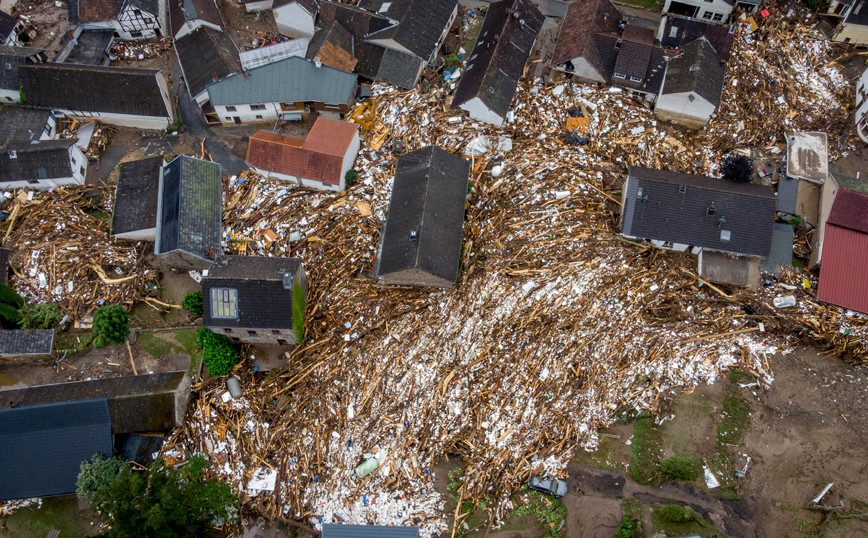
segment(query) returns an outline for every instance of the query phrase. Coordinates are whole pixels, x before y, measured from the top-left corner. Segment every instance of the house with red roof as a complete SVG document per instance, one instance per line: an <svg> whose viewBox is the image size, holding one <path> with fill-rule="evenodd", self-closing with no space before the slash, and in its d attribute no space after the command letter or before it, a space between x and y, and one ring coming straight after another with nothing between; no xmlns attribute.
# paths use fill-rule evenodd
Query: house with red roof
<svg viewBox="0 0 868 538"><path fill-rule="evenodd" d="M346 174L351 168L359 152L360 142L358 131L359 124L319 117L306 137L304 139L263 130L250 137L246 162L259 173L265 176L293 182L320 190L341 191L346 187L345 178Z"/></svg>
<svg viewBox="0 0 868 538"><path fill-rule="evenodd" d="M821 268L817 296L819 300L863 313L868 313L868 244L868 193L840 188L836 194L832 208L825 225Z"/></svg>

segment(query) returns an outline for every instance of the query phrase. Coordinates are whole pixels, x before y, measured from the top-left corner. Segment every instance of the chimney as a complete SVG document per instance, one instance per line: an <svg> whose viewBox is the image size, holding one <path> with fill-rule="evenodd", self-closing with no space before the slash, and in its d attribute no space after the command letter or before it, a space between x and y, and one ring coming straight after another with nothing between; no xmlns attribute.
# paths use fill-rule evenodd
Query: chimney
<svg viewBox="0 0 868 538"><path fill-rule="evenodd" d="M322 65L322 61L321 60L318 56L313 59L313 62L316 68L321 68Z"/></svg>
<svg viewBox="0 0 868 538"><path fill-rule="evenodd" d="M214 82L218 81L219 76L215 73L212 73L212 78Z"/></svg>

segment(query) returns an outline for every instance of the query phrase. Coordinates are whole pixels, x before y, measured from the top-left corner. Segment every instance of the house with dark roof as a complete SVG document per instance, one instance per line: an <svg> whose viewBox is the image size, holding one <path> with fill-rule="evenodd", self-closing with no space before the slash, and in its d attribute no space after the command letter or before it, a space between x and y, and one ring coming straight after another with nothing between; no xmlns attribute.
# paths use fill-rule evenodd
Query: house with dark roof
<svg viewBox="0 0 868 538"><path fill-rule="evenodd" d="M0 410L0 501L40 497L74 493L81 463L91 460L96 453L110 458L113 454L113 440L108 406L105 399L91 399L82 401L57 403L28 407L18 407Z"/></svg>
<svg viewBox="0 0 868 538"><path fill-rule="evenodd" d="M258 5L271 4L271 6L263 9L271 9L279 33L291 38L312 37L316 31L315 22L319 7L315 0L259 0L254 2L249 2L245 4L250 12L252 5Z"/></svg>
<svg viewBox="0 0 868 538"><path fill-rule="evenodd" d="M842 189L837 192L829 217L825 224L825 234L822 250L822 262L817 294L819 300L859 312L868 314L868 235L868 193Z"/></svg>
<svg viewBox="0 0 868 538"><path fill-rule="evenodd" d="M303 324L304 308L298 309L293 307L295 301L301 301L297 294L307 297L308 285L307 275L301 260L297 258L254 256L220 256L202 277L203 301L203 325L214 332L226 335L231 341L260 345L292 346L297 344Z"/></svg>
<svg viewBox="0 0 868 538"><path fill-rule="evenodd" d="M387 218L383 225L373 275L387 284L418 286L450 287L457 282L461 250L470 162L438 147L428 146L421 149L399 156L396 164L394 181Z"/></svg>
<svg viewBox="0 0 868 538"><path fill-rule="evenodd" d="M43 49L1 45L0 50L0 99L5 102L12 103L19 103L21 96L21 82L19 71L21 65L42 63L48 60Z"/></svg>
<svg viewBox="0 0 868 538"><path fill-rule="evenodd" d="M776 205L775 195L770 187L756 184L740 183L722 179L630 166L627 180L622 190L621 234L630 238L647 240L658 247L684 251L690 248L694 254L699 254L699 274L717 282L735 284L758 284L760 259L770 257Z"/></svg>
<svg viewBox="0 0 868 538"><path fill-rule="evenodd" d="M241 72L241 64L237 47L231 37L225 33L206 26L201 26L174 41L174 47L190 97L202 107L209 100L206 88L209 83L219 80L233 73Z"/></svg>
<svg viewBox="0 0 868 538"><path fill-rule="evenodd" d="M27 187L34 189L44 189L73 184L84 184L87 170L87 159L77 144L77 139L37 140L28 141L16 140L4 143L0 148L0 189L11 189Z"/></svg>
<svg viewBox="0 0 868 538"><path fill-rule="evenodd" d="M662 84L666 69L667 52L655 43L655 32L648 28L628 25L611 0L588 0L571 4L563 21L552 59L553 73L578 78L581 82L594 83L605 83L621 87L652 101L656 98Z"/></svg>
<svg viewBox="0 0 868 538"><path fill-rule="evenodd" d="M366 525L342 524L331 524L327 523L322 525L322 538L420 538L419 527L403 526L388 526Z"/></svg>
<svg viewBox="0 0 868 538"><path fill-rule="evenodd" d="M680 54L670 59L661 89L656 101L654 111L657 118L695 129L701 129L706 125L720 104L724 85L725 67L711 44L706 38L702 37L687 44Z"/></svg>
<svg viewBox="0 0 868 538"><path fill-rule="evenodd" d="M735 37L735 26L708 22L670 14L661 17L656 37L662 47L679 51L683 49L688 44L701 38L705 38L712 46L722 62L727 63Z"/></svg>
<svg viewBox="0 0 868 538"><path fill-rule="evenodd" d="M210 104L214 110L213 114L203 107L210 124L236 124L274 121L285 116L315 111L321 116L339 119L349 112L355 101L357 78L354 74L323 65L319 65L300 57L291 57L240 73L232 74L219 81L210 83L207 87Z"/></svg>
<svg viewBox="0 0 868 538"><path fill-rule="evenodd" d="M717 22L724 23L728 21L731 13L735 6L735 0L666 0L663 7L663 14L671 14L712 22ZM755 3L754 1L744 1L749 10L752 10Z"/></svg>
<svg viewBox="0 0 868 538"><path fill-rule="evenodd" d="M11 360L38 360L54 358L53 349L54 329L46 330L0 330L0 362L7 362Z"/></svg>
<svg viewBox="0 0 868 538"><path fill-rule="evenodd" d="M351 168L360 150L359 124L319 117L308 134L304 139L282 135L268 131L260 131L250 137L247 156L247 163L262 175L296 183L320 190L342 191L346 186L345 175Z"/></svg>
<svg viewBox="0 0 868 538"><path fill-rule="evenodd" d="M222 212L222 170L220 164L181 155L165 165L161 172L158 198L155 254L160 262L169 267L186 270L205 270L221 252Z"/></svg>
<svg viewBox="0 0 868 538"><path fill-rule="evenodd" d="M500 126L504 121L528 59L545 18L530 0L500 0L489 5L477 39L462 76L459 81L451 102L451 108L462 108L473 119Z"/></svg>
<svg viewBox="0 0 868 538"><path fill-rule="evenodd" d="M156 237L160 176L165 160L161 155L135 161L130 161L120 164L112 217L112 227L111 232L116 238L138 241L155 241Z"/></svg>
<svg viewBox="0 0 868 538"><path fill-rule="evenodd" d="M167 0L169 7L169 14L171 30L171 34L176 40L202 26L205 26L218 31L222 31L224 22L217 6L215 0Z"/></svg>
<svg viewBox="0 0 868 538"><path fill-rule="evenodd" d="M314 61L318 61L322 64L352 73L358 61L354 54L354 45L353 36L342 26L336 21L327 27L316 33L310 43L305 58Z"/></svg>
<svg viewBox="0 0 868 538"><path fill-rule="evenodd" d="M111 29L86 29L82 24L71 31L71 37L55 58L55 63L68 63L86 65L110 65L109 53L115 38L115 32Z"/></svg>
<svg viewBox="0 0 868 538"><path fill-rule="evenodd" d="M159 0L73 0L68 3L68 15L70 23L76 23L80 29L93 30L112 30L120 40L127 40L158 39L168 34L169 29L166 8L166 2Z"/></svg>
<svg viewBox="0 0 868 538"><path fill-rule="evenodd" d="M9 263L12 252L11 250L0 246L0 280L3 284L8 285L11 272L11 268Z"/></svg>
<svg viewBox="0 0 868 538"><path fill-rule="evenodd" d="M52 110L67 117L82 119L95 119L113 125L143 129L163 130L175 121L175 113L162 70L156 70L65 64L46 63L35 65L22 65L19 71L28 106Z"/></svg>
<svg viewBox="0 0 868 538"><path fill-rule="evenodd" d="M360 0L359 7L374 13L382 14L395 23L389 27L368 34L367 40L383 47L413 55L427 64L435 61L437 53L457 15L458 0Z"/></svg>
<svg viewBox="0 0 868 538"><path fill-rule="evenodd" d="M111 430L114 435L120 435L142 432L166 431L182 425L190 398L192 381L184 370L143 375L108 378L35 386L5 391L0 399L0 410L27 408L84 401L96 398L108 403Z"/></svg>
<svg viewBox="0 0 868 538"><path fill-rule="evenodd" d="M18 106L4 106L0 112L0 144L12 141L30 142L36 140L50 140L55 138L57 133L56 117L48 110L25 108Z"/></svg>
<svg viewBox="0 0 868 538"><path fill-rule="evenodd" d="M19 19L4 12L0 11L0 44L8 46L14 46L21 47L23 44L20 39L20 35L24 29L24 25Z"/></svg>

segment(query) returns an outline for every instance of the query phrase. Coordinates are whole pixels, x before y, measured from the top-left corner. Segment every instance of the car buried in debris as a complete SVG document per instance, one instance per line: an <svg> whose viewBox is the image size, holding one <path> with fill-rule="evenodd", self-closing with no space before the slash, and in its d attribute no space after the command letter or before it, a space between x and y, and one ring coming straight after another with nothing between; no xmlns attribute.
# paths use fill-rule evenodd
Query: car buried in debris
<svg viewBox="0 0 868 538"><path fill-rule="evenodd" d="M532 475L528 483L528 487L541 493L552 495L558 497L563 497L567 491L567 486L566 482L552 477L546 478L542 478Z"/></svg>

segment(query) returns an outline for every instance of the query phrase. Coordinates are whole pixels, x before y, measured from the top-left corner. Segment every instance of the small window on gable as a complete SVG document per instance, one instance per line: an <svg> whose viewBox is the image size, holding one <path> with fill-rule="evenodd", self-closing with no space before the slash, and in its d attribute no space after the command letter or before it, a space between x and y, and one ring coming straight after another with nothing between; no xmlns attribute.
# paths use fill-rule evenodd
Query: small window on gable
<svg viewBox="0 0 868 538"><path fill-rule="evenodd" d="M229 105L227 106L226 107L226 111L231 112L235 112L237 107Z"/></svg>
<svg viewBox="0 0 868 538"><path fill-rule="evenodd" d="M720 235L721 242L722 241L730 241L731 237L731 231L727 230L721 230Z"/></svg>
<svg viewBox="0 0 868 538"><path fill-rule="evenodd" d="M688 100L691 102L692 102L696 99L695 98L693 94L689 94L688 96Z"/></svg>
<svg viewBox="0 0 868 538"><path fill-rule="evenodd" d="M643 190L640 186L637 191L637 197L640 198L643 196Z"/></svg>
<svg viewBox="0 0 868 538"><path fill-rule="evenodd" d="M627 77L627 75L626 74L618 73L613 73L613 77L619 79L626 79Z"/></svg>
<svg viewBox="0 0 868 538"><path fill-rule="evenodd" d="M257 335L257 331L253 330L248 330L247 332L249 336L255 336Z"/></svg>
<svg viewBox="0 0 868 538"><path fill-rule="evenodd" d="M683 193L682 194L686 193L686 186L684 185L680 185L679 188L679 193Z"/></svg>
<svg viewBox="0 0 868 538"><path fill-rule="evenodd" d="M639 77L630 76L630 81L640 83L643 81L643 78Z"/></svg>

